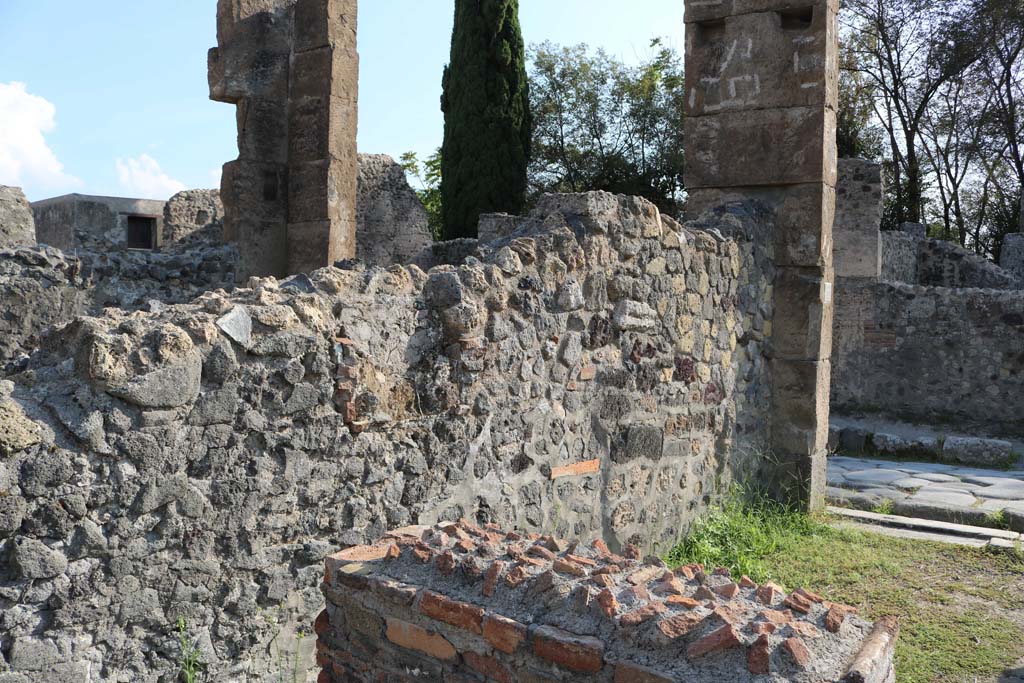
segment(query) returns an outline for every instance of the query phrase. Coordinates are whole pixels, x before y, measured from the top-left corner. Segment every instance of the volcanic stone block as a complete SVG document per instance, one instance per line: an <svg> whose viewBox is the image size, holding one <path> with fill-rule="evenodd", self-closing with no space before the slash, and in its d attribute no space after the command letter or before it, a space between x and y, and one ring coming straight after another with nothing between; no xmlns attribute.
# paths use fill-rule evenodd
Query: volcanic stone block
<svg viewBox="0 0 1024 683"><path fill-rule="evenodd" d="M773 343L776 358L792 360L826 360L831 356L832 340L833 302L834 283L831 274L826 271L824 275L817 269L780 268L777 273L776 280L775 317Z"/></svg>
<svg viewBox="0 0 1024 683"><path fill-rule="evenodd" d="M789 18L797 18L805 16L806 11L811 5L816 9L827 7L829 11L834 13L838 11L838 0L700 0L696 2L687 2L685 19L688 23L758 12L784 12Z"/></svg>
<svg viewBox="0 0 1024 683"><path fill-rule="evenodd" d="M834 186L836 179L836 146L834 134L829 138L828 132L835 130L835 112L820 108L801 106L791 108L727 112L714 116L687 117L685 127L689 161L686 172L686 185L691 188L765 186L782 186L803 183L822 182Z"/></svg>
<svg viewBox="0 0 1024 683"><path fill-rule="evenodd" d="M828 441L829 389L831 374L831 365L829 361L773 360L772 365L773 397L774 412L778 419L773 425L773 442L778 451L810 456L826 451Z"/></svg>
<svg viewBox="0 0 1024 683"><path fill-rule="evenodd" d="M819 182L781 187L747 187L707 188L691 190L687 203L687 213L693 217L726 203L755 199L775 209L775 245L774 260L777 266L808 267L824 267L830 262L833 249L832 232L821 230L821 226L832 223L836 207L836 191L833 186Z"/></svg>
<svg viewBox="0 0 1024 683"><path fill-rule="evenodd" d="M354 51L357 43L357 0L299 0L295 7L295 51L300 52L330 46L347 49Z"/></svg>
<svg viewBox="0 0 1024 683"><path fill-rule="evenodd" d="M826 60L837 31L836 14L810 7L811 13L808 23L786 21L784 15L778 12L751 13L731 16L722 21L699 23L692 27L687 49L687 116L699 116L730 111L744 111L801 106L818 107L823 100L830 101L837 97L838 71L826 68Z"/></svg>

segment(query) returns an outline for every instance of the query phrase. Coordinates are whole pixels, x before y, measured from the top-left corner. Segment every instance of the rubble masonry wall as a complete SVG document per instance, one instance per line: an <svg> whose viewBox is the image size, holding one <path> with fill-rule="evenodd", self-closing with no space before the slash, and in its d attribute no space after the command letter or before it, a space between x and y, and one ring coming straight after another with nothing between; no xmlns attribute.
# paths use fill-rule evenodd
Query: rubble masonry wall
<svg viewBox="0 0 1024 683"><path fill-rule="evenodd" d="M22 683L92 680L158 682L173 674L180 656L176 621L181 617L198 640L208 675L219 680L267 680L293 654L312 665L312 639L297 636L321 610L322 557L340 548L377 538L390 528L462 518L585 539L604 538L614 551L634 542L649 552L677 540L735 476L761 476L770 405L766 356L771 324L770 217L744 205L682 228L643 200L598 193L544 198L534 227L487 246L460 267L322 270L285 281L257 280L229 295L218 292L152 312L108 311L103 318L82 318L46 340L27 368L0 384L0 492L0 662Z"/></svg>
<svg viewBox="0 0 1024 683"><path fill-rule="evenodd" d="M865 162L844 160L840 163L835 252L837 277L833 348L832 410L841 414L876 413L888 418L908 420L965 431L976 430L1008 435L1024 434L1019 408L1024 397L1024 351L1020 342L1024 328L1024 291L1017 290L1009 273L955 245L937 240L917 237L908 232L880 232L881 263L880 276L862 267L870 250L843 250L840 245L852 243L869 244L862 236L879 233L882 198L862 183Z"/></svg>

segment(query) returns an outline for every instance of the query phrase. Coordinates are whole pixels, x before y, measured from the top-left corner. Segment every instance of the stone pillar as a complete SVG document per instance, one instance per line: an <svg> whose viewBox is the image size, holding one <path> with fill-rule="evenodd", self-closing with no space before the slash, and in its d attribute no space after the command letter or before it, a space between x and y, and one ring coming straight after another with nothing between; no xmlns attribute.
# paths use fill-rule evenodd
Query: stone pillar
<svg viewBox="0 0 1024 683"><path fill-rule="evenodd" d="M209 54L209 76L211 99L237 105L239 158L224 167L221 192L225 212L224 238L239 245L242 275L283 276L327 266L336 260L355 256L356 138L358 59L356 53L356 0L218 0L218 45Z"/></svg>
<svg viewBox="0 0 1024 683"><path fill-rule="evenodd" d="M289 118L290 129L287 252L289 274L307 272L356 256L356 203L358 164L356 138L358 101L357 0L298 0L295 10L295 37L293 49Z"/></svg>
<svg viewBox="0 0 1024 683"><path fill-rule="evenodd" d="M844 277L876 281L880 279L882 267L882 240L880 228L884 210L884 184L881 165L877 162L860 159L840 159L838 165L838 171L833 253L835 275L841 281Z"/></svg>
<svg viewBox="0 0 1024 683"><path fill-rule="evenodd" d="M1003 269L1014 275L1024 283L1024 233L1013 233L1005 236L1002 245L1000 264Z"/></svg>
<svg viewBox="0 0 1024 683"><path fill-rule="evenodd" d="M687 184L690 194L689 210L694 213L733 199L759 199L776 208L773 350L773 457L780 465L781 482L788 494L811 510L823 506L828 425L833 284L832 240L837 172L835 131L838 85L838 0L686 0L688 115L686 123Z"/></svg>
<svg viewBox="0 0 1024 683"><path fill-rule="evenodd" d="M236 105L239 158L224 165L220 193L224 206L224 240L237 244L240 252L239 272L244 275L285 275L287 268L286 249L288 138L288 98L294 0L272 0L260 3L244 0L218 0L218 46L209 52L209 82L211 99Z"/></svg>

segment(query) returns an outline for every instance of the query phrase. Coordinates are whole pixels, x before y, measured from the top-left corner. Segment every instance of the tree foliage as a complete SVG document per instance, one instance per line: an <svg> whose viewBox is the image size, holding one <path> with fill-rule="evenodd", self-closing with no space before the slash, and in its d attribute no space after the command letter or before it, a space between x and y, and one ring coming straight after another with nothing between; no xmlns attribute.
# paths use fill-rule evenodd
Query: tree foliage
<svg viewBox="0 0 1024 683"><path fill-rule="evenodd" d="M545 43L532 47L530 78L531 105L535 119L533 158L529 169L530 193L600 190L643 196L668 213L678 213L683 189L683 130L685 89L680 55L657 39L651 42L652 54L636 66L628 66L600 49L593 50L585 45L566 47Z"/></svg>
<svg viewBox="0 0 1024 683"><path fill-rule="evenodd" d="M414 190L427 212L429 229L435 241L443 240L442 219L442 208L441 185L442 150L438 148L434 153L421 162L415 152L405 152L401 158L401 164L407 175L416 182L417 186Z"/></svg>
<svg viewBox="0 0 1024 683"><path fill-rule="evenodd" d="M984 255L997 256L1004 233L1024 229L1024 207L1021 195L1024 173L1024 7L1020 0L947 0L939 4L922 0L845 0L841 16L845 29L844 69L860 78L863 101L872 103L873 119L881 124L889 194L885 220L888 228L905 221L930 223L932 234L961 243ZM853 97L844 78L842 99Z"/></svg>
<svg viewBox="0 0 1024 683"><path fill-rule="evenodd" d="M518 18L518 0L456 0L450 62L444 71L442 105L445 119L441 183L443 230L445 239L476 236L479 214L492 212L520 213L524 205L531 140L531 123L525 49Z"/></svg>

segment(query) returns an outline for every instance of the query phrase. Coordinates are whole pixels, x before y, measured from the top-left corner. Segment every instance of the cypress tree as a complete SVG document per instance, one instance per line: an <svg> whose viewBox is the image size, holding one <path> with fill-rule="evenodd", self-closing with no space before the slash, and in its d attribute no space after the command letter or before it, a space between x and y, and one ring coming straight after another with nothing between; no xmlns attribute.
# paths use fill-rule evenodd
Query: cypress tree
<svg viewBox="0 0 1024 683"><path fill-rule="evenodd" d="M530 154L531 124L525 49L518 17L518 0L455 0L455 16L450 61L444 72L442 106L445 117L441 189L444 239L476 237L479 214L495 212L520 213L524 206L527 183L527 168Z"/></svg>

